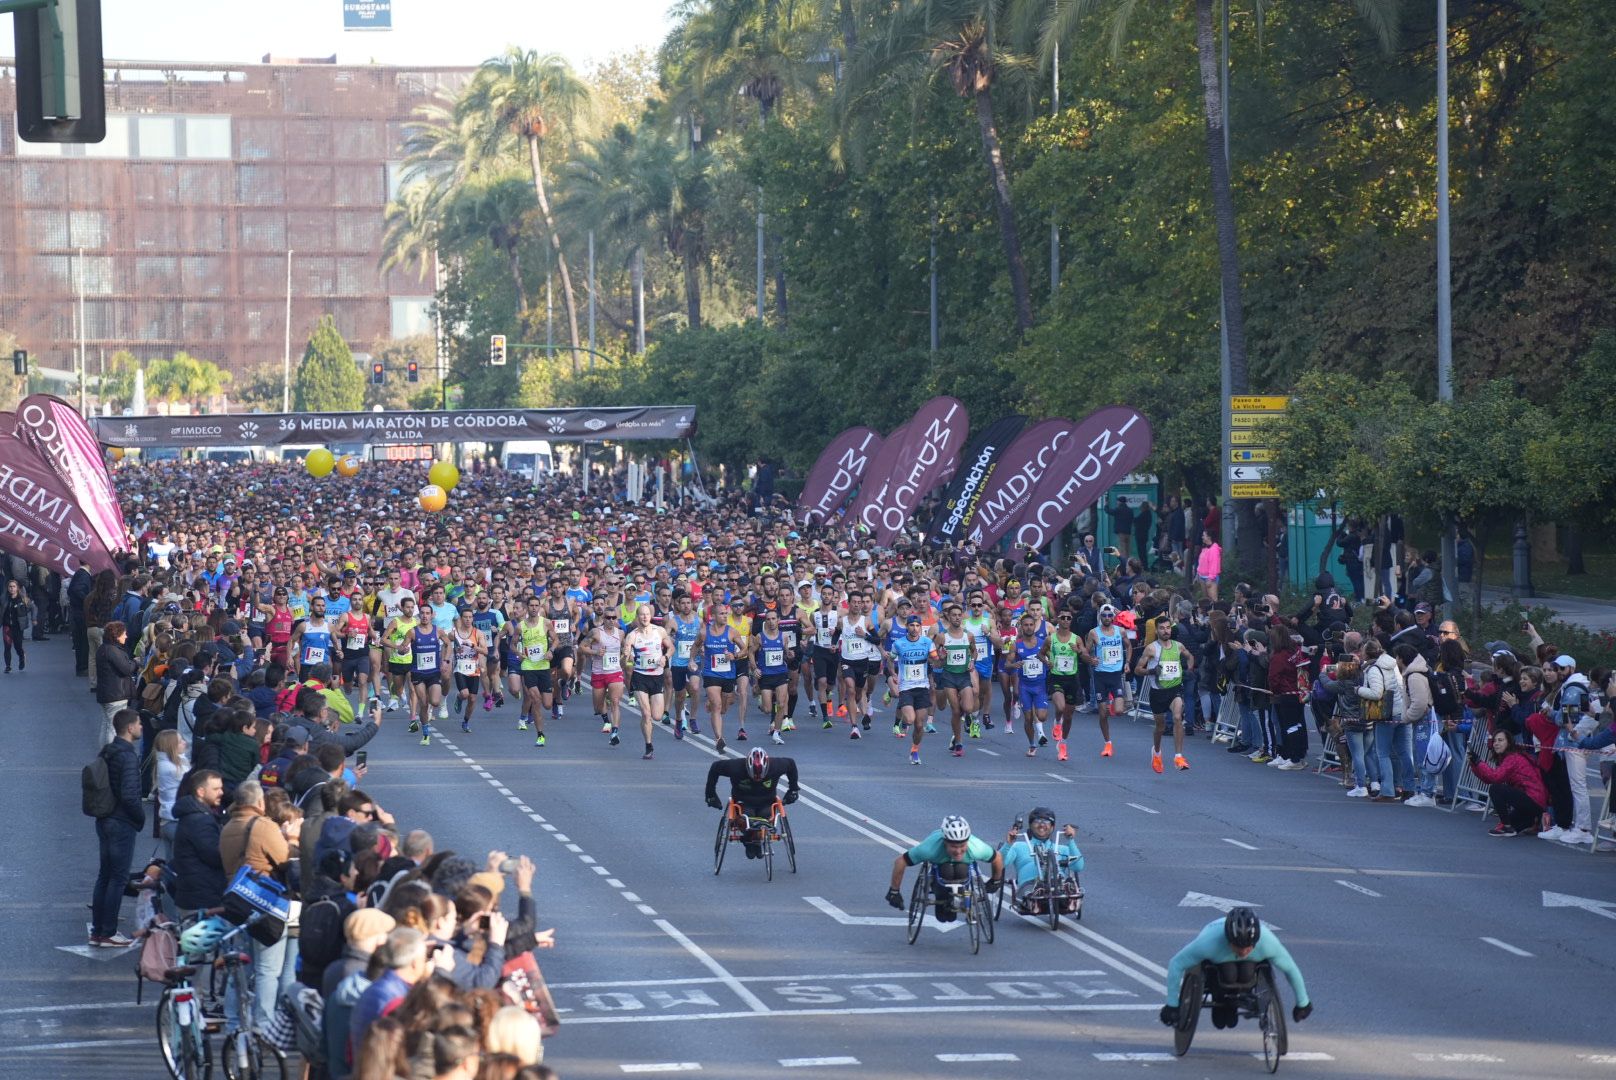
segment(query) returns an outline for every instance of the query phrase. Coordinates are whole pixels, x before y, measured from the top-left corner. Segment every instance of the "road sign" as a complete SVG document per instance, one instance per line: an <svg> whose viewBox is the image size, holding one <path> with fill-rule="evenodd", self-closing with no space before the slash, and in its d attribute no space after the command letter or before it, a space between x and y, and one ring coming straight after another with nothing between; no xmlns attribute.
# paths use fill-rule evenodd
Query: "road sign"
<svg viewBox="0 0 1616 1080"><path fill-rule="evenodd" d="M1243 395L1245 396L1231 396L1230 403L1231 410L1238 412L1243 411L1284 411L1288 406L1288 398L1283 395Z"/></svg>
<svg viewBox="0 0 1616 1080"><path fill-rule="evenodd" d="M1279 499L1279 492L1277 488L1270 484L1258 482L1246 482L1242 483L1230 483L1230 497L1237 499Z"/></svg>
<svg viewBox="0 0 1616 1080"><path fill-rule="evenodd" d="M1231 481L1246 481L1251 482L1266 481L1271 471L1271 467L1266 465L1231 465L1229 469Z"/></svg>
<svg viewBox="0 0 1616 1080"><path fill-rule="evenodd" d="M1264 436L1253 430L1236 430L1230 432L1230 446L1253 446L1266 445L1263 441Z"/></svg>
<svg viewBox="0 0 1616 1080"><path fill-rule="evenodd" d="M1273 460L1271 448L1257 448L1255 449L1230 449L1230 462L1235 463L1267 463ZM1240 432L1235 434L1256 434L1254 433Z"/></svg>
<svg viewBox="0 0 1616 1080"><path fill-rule="evenodd" d="M1254 428L1261 424L1271 420L1277 419L1284 415L1282 412L1232 412L1231 417L1231 425L1235 428Z"/></svg>

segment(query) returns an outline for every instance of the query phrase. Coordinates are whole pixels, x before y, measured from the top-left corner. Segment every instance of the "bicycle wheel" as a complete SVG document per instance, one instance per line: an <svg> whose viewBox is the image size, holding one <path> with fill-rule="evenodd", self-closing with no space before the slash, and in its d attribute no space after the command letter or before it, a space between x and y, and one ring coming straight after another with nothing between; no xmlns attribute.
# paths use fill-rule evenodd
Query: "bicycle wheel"
<svg viewBox="0 0 1616 1080"><path fill-rule="evenodd" d="M1047 922L1052 931L1058 931L1062 896L1059 877L1054 854L1045 859L1043 863L1041 883L1043 887L1047 912Z"/></svg>
<svg viewBox="0 0 1616 1080"><path fill-rule="evenodd" d="M977 879L975 884L976 896L971 905L974 914L979 918L982 928L982 933L987 943L992 944L995 938L995 930L994 921L990 916L990 906L985 887L981 880ZM998 894L1002 895L1005 885L1002 883Z"/></svg>
<svg viewBox="0 0 1616 1080"><path fill-rule="evenodd" d="M715 858L714 869L715 876L719 874L723 863L729 836L729 818L727 811L721 816L715 841L714 854Z"/></svg>
<svg viewBox="0 0 1616 1080"><path fill-rule="evenodd" d="M761 829L760 855L765 864L766 880L772 881L773 871L773 851L771 830L766 826Z"/></svg>
<svg viewBox="0 0 1616 1080"><path fill-rule="evenodd" d="M994 901L993 919L997 921L1001 916L1005 900L1006 893L1012 893L1015 889L1015 885L1007 880L1001 888ZM1014 912L1016 898L1012 897L1012 908Z"/></svg>
<svg viewBox="0 0 1616 1080"><path fill-rule="evenodd" d="M1266 1069L1271 1074L1277 1072L1281 1058L1287 1051L1287 1036L1282 1001L1273 982L1272 975L1266 971L1260 974L1257 993L1261 1008L1258 1020L1263 1042L1263 1057Z"/></svg>
<svg viewBox="0 0 1616 1080"><path fill-rule="evenodd" d="M973 954L979 953L982 937L982 922L987 921L981 919L982 910L976 901L976 890L974 880L961 895L956 898L956 905L964 910L959 910L957 916L965 921L968 928L971 950Z"/></svg>
<svg viewBox="0 0 1616 1080"><path fill-rule="evenodd" d="M1184 975L1179 1002L1179 1017L1174 1029L1174 1052L1178 1057L1186 1054L1194 1038L1204 996L1204 983L1200 970L1193 970Z"/></svg>
<svg viewBox="0 0 1616 1080"><path fill-rule="evenodd" d="M197 1005L193 999L189 1006L193 1020L186 1024L176 1013L175 1004L171 995L165 992L159 1001L156 1013L156 1025L160 1051L167 1069L173 1080L201 1080L204 1074L202 1051L205 1041L197 1027Z"/></svg>
<svg viewBox="0 0 1616 1080"><path fill-rule="evenodd" d="M911 893L907 917L908 943L913 945L917 939L924 921L927 900L928 876L926 865L922 865Z"/></svg>
<svg viewBox="0 0 1616 1080"><path fill-rule="evenodd" d="M227 1036L223 1049L225 1080L288 1080L286 1056L256 1032L239 1031Z"/></svg>
<svg viewBox="0 0 1616 1080"><path fill-rule="evenodd" d="M782 813L777 820L779 833L784 843L790 872L794 874L797 872L797 862L795 852L794 841L788 817Z"/></svg>

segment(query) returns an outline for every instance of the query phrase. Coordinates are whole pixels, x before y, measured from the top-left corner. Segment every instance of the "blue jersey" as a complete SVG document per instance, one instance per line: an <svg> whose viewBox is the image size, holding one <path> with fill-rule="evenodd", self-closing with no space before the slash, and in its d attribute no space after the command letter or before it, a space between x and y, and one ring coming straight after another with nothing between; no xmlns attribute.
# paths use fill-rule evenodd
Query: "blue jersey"
<svg viewBox="0 0 1616 1080"><path fill-rule="evenodd" d="M593 597L592 590L575 587L566 590L565 594L567 598L582 606L586 607L592 603Z"/></svg>
<svg viewBox="0 0 1616 1080"><path fill-rule="evenodd" d="M704 639L701 674L704 679L732 679L736 676L733 655L734 646L731 640L729 627L725 625L720 633L714 634L709 627Z"/></svg>
<svg viewBox="0 0 1616 1080"><path fill-rule="evenodd" d="M473 612L472 619L474 627L485 634L491 643L504 622L504 617L498 610L490 608L485 610L478 610Z"/></svg>
<svg viewBox="0 0 1616 1080"><path fill-rule="evenodd" d="M889 621L885 637L885 650L889 652L894 651L894 646L899 639L906 637L906 624L901 623L895 615Z"/></svg>
<svg viewBox="0 0 1616 1080"><path fill-rule="evenodd" d="M331 662L332 637L329 620L325 621L319 628L315 628L311 619L304 626L300 642L299 663L305 667Z"/></svg>
<svg viewBox="0 0 1616 1080"><path fill-rule="evenodd" d="M1097 659L1096 670L1102 672L1121 672L1124 665L1126 646L1122 631L1114 625L1108 635L1103 625L1096 628L1095 632L1097 641L1096 655Z"/></svg>
<svg viewBox="0 0 1616 1080"><path fill-rule="evenodd" d="M333 597L328 597L326 605L327 615L333 619L339 619L350 611L352 607L349 596L340 594Z"/></svg>
<svg viewBox="0 0 1616 1080"><path fill-rule="evenodd" d="M758 664L760 675L784 675L787 670L785 655L786 651L783 635L770 636L765 633L759 635Z"/></svg>
<svg viewBox="0 0 1616 1080"><path fill-rule="evenodd" d="M427 674L438 674L440 670L439 665L440 642L436 626L425 632L418 626L413 633L413 670L418 673Z"/></svg>
<svg viewBox="0 0 1616 1080"><path fill-rule="evenodd" d="M925 637L911 641L906 634L892 643L888 649L896 658L899 690L925 689L929 686L928 675L928 661L932 652L932 641Z"/></svg>
<svg viewBox="0 0 1616 1080"><path fill-rule="evenodd" d="M1042 642L1035 640L1030 646L1017 637L1014 647L1014 659L1020 662L1020 686L1030 690L1037 690L1046 687L1047 667L1041 656Z"/></svg>
<svg viewBox="0 0 1616 1080"><path fill-rule="evenodd" d="M702 625L699 617L692 615L688 620L674 614L674 643L675 647L674 665L678 667L694 667L693 646Z"/></svg>
<svg viewBox="0 0 1616 1080"><path fill-rule="evenodd" d="M1029 833L1024 834L1014 842L1001 845L1000 850L1003 856L1006 876L1024 886L1032 884L1039 877L1039 865L1035 852L1039 850L1046 851L1071 861L1064 866L1056 865L1061 873L1083 871L1085 862L1081 853L1074 840L1061 840L1058 832L1053 832L1048 839L1040 841Z"/></svg>
<svg viewBox="0 0 1616 1080"><path fill-rule="evenodd" d="M1224 918L1218 918L1205 926L1198 936L1171 958L1166 981L1168 1004L1177 1005L1184 974L1204 961L1220 964L1238 960L1226 936ZM1252 951L1244 960L1253 963L1268 962L1287 977L1298 1005L1306 1005L1310 1002L1301 973L1287 949L1274 934L1273 929L1265 924Z"/></svg>

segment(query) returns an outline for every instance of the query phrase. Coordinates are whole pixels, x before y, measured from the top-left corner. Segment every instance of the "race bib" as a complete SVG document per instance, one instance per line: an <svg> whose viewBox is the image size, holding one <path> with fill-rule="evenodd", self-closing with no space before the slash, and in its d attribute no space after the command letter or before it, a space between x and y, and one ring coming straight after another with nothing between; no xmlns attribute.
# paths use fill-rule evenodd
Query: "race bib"
<svg viewBox="0 0 1616 1080"><path fill-rule="evenodd" d="M309 646L304 649L304 663L310 665L318 664L324 662L326 658L326 650L322 647Z"/></svg>
<svg viewBox="0 0 1616 1080"><path fill-rule="evenodd" d="M977 641L974 646L974 656L976 661L981 662L985 661L989 659L990 651L988 643L984 641Z"/></svg>
<svg viewBox="0 0 1616 1080"><path fill-rule="evenodd" d="M1122 646L1120 642L1108 641L1101 644L1100 657L1102 662L1108 665L1119 664L1122 660Z"/></svg>
<svg viewBox="0 0 1616 1080"><path fill-rule="evenodd" d="M766 648L763 652L763 665L771 667L778 667L784 665L784 650L780 648Z"/></svg>
<svg viewBox="0 0 1616 1080"><path fill-rule="evenodd" d="M901 674L902 681L906 683L920 684L925 681L926 666L922 663L906 663L902 665Z"/></svg>
<svg viewBox="0 0 1616 1080"><path fill-rule="evenodd" d="M425 671L435 670L438 666L438 655L436 650L417 650L415 654L416 666L418 670Z"/></svg>
<svg viewBox="0 0 1616 1080"><path fill-rule="evenodd" d="M477 669L477 661L475 657L457 659L455 669L458 674L470 676L474 674Z"/></svg>
<svg viewBox="0 0 1616 1080"><path fill-rule="evenodd" d="M616 672L621 670L621 660L620 653L615 650L603 652L601 659L601 665L603 672Z"/></svg>
<svg viewBox="0 0 1616 1080"><path fill-rule="evenodd" d="M1160 678L1164 681L1173 681L1179 679L1181 666L1179 661L1173 660L1163 660L1160 664Z"/></svg>
<svg viewBox="0 0 1616 1080"><path fill-rule="evenodd" d="M526 660L536 662L546 659L547 649L542 644L531 644L525 647L524 653Z"/></svg>
<svg viewBox="0 0 1616 1080"><path fill-rule="evenodd" d="M946 661L949 666L956 667L964 666L967 662L967 647L963 645L948 645Z"/></svg>
<svg viewBox="0 0 1616 1080"><path fill-rule="evenodd" d="M786 630L782 632L783 643L786 649L794 649L798 641L795 631Z"/></svg>
<svg viewBox="0 0 1616 1080"><path fill-rule="evenodd" d="M354 633L347 636L347 647L351 650L359 650L364 648L367 640L367 635L363 633Z"/></svg>
<svg viewBox="0 0 1616 1080"><path fill-rule="evenodd" d="M1022 663L1022 674L1029 679L1035 679L1041 677L1045 671L1043 661L1037 657L1027 657Z"/></svg>
<svg viewBox="0 0 1616 1080"><path fill-rule="evenodd" d="M570 632L570 620L564 618L551 620L554 632L558 635L564 635Z"/></svg>
<svg viewBox="0 0 1616 1080"><path fill-rule="evenodd" d="M712 661L712 669L715 673L722 674L726 674L732 670L731 658L726 654L719 654L714 657Z"/></svg>
<svg viewBox="0 0 1616 1080"><path fill-rule="evenodd" d="M688 661L691 655L693 642L689 640L678 640L676 643L676 658L682 661Z"/></svg>
<svg viewBox="0 0 1616 1080"><path fill-rule="evenodd" d="M1075 673L1075 657L1066 653L1052 658L1052 670L1057 674L1066 675Z"/></svg>
<svg viewBox="0 0 1616 1080"><path fill-rule="evenodd" d="M847 647L846 652L847 658L853 660L862 660L866 657L867 644L862 638L854 637L845 640Z"/></svg>

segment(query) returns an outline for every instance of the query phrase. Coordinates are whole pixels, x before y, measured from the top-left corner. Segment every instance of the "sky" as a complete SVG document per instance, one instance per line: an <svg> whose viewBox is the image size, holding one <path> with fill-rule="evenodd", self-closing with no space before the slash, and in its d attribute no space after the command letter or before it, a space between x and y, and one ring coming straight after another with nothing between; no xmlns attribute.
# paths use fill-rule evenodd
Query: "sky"
<svg viewBox="0 0 1616 1080"><path fill-rule="evenodd" d="M352 32L343 30L343 0L115 0L103 4L103 52L108 59L256 62L266 55L321 58L336 53L340 63L371 63L410 66L471 66L499 53L510 44L564 55L577 67L641 46L652 48L664 38L671 0L392 0L392 31Z"/></svg>

